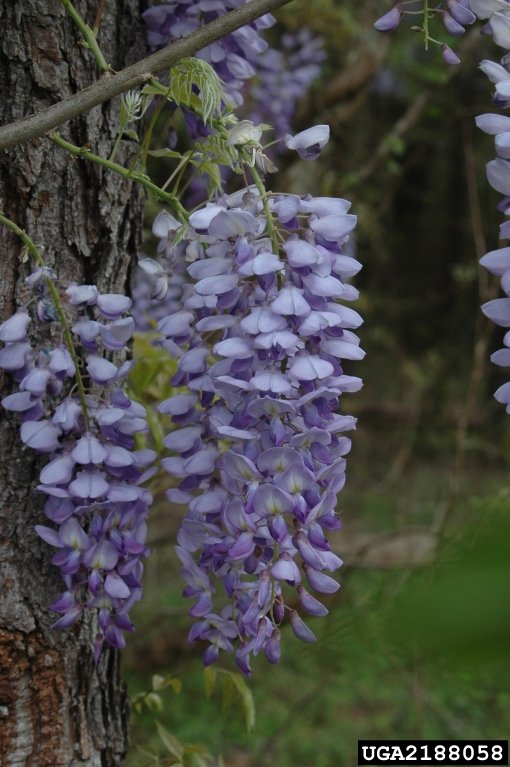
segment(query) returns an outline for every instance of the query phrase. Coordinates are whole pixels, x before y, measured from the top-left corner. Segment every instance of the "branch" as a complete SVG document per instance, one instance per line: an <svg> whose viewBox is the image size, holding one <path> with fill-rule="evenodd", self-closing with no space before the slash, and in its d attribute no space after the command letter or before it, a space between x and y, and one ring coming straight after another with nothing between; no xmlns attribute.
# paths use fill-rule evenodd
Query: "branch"
<svg viewBox="0 0 510 767"><path fill-rule="evenodd" d="M246 4L211 22L188 36L177 41L116 74L111 75L105 74L99 81L77 93L64 99L46 110L0 128L0 149L6 149L26 141L43 135L73 118L78 116L124 92L143 85L155 74L174 65L183 58L191 56L201 49L254 20L287 4L292 0L249 0Z"/></svg>

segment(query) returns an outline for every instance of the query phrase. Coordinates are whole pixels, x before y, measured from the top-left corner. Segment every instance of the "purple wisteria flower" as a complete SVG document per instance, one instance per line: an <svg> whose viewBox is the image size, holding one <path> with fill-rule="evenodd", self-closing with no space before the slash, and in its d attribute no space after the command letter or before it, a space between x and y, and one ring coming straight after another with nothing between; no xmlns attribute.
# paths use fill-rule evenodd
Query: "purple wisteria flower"
<svg viewBox="0 0 510 767"><path fill-rule="evenodd" d="M188 389L161 403L159 411L171 415L175 428L164 441L174 455L163 459L164 467L179 483L167 496L189 508L178 535L178 551L185 585L184 595L194 600L190 613L196 620L189 639L207 641L204 663L214 662L221 651L235 652L237 664L244 673L250 673L250 656L263 652L270 663L280 658L280 625L287 611L294 633L305 642L316 639L299 614L326 615L327 608L309 592L332 594L339 585L329 574L342 564L332 551L326 535L340 526L335 510L337 495L345 481L345 457L351 446L345 433L355 427L355 418L338 414L340 395L360 389L361 380L344 372L343 361L363 358L355 330L361 323L360 315L345 303L357 299L357 291L347 282L362 266L342 251L357 221L345 199L269 195L273 236L258 189L252 186L203 206L191 215L188 232L176 248L197 255L187 269L192 281L185 287L181 308L158 322L163 344L179 361L172 385Z"/></svg>
<svg viewBox="0 0 510 767"><path fill-rule="evenodd" d="M487 113L476 118L476 125L484 132L494 136L497 158L487 163L486 171L489 184L504 196L498 207L507 217L510 213L510 116ZM496 324L505 328L510 328L510 247L503 247L486 254L480 262L489 272L499 277L505 297L488 301L482 307L483 313ZM510 75L502 65L489 61L483 61L480 66L491 82L495 84L496 91L493 100L497 106L505 108L510 107ZM503 338L504 347L491 355L491 362L504 367L510 367L510 334L508 331ZM510 383L504 383L495 393L495 398L506 406L507 412L510 413ZM510 220L500 226L500 239L508 239L510 235ZM488 6L484 12L488 12Z"/></svg>
<svg viewBox="0 0 510 767"><path fill-rule="evenodd" d="M51 271L38 269L26 280L36 297L35 317L23 308L0 325L0 366L13 374L18 390L1 400L3 407L21 419L20 438L29 447L48 456L48 461L41 471L38 490L47 496L43 511L53 526L37 525L36 530L40 537L57 550L51 561L60 569L66 589L50 608L61 616L53 626L64 630L75 623L86 609L97 614L98 630L93 651L97 662L104 642L118 648L124 646L124 632L134 630L127 613L142 594L142 559L149 553L145 544L147 511L152 499L150 493L140 485L151 475L151 465L155 456L151 450L136 450L135 435L147 430L144 408L127 397L122 385L132 363L116 364L106 357L126 347L134 328L134 319L127 314L132 300L119 294L101 294L93 285L71 285L62 293L68 300L61 307L74 340L73 348L52 341L51 326L58 313L47 287L46 278L55 279ZM78 354L85 359L84 370L77 371ZM36 330L37 342L32 342L27 334L32 327Z"/></svg>
<svg viewBox="0 0 510 767"><path fill-rule="evenodd" d="M441 44L442 55L444 60L447 64L452 65L456 65L460 64L460 59L454 51L446 44Z"/></svg>
<svg viewBox="0 0 510 767"><path fill-rule="evenodd" d="M374 23L374 28L379 31L384 32L391 32L395 30L400 23L402 16L402 9L399 2L394 6Z"/></svg>
<svg viewBox="0 0 510 767"><path fill-rule="evenodd" d="M285 137L285 143L288 149L296 151L303 160L315 160L320 154L322 150L329 140L330 134L330 129L328 125L316 125L292 136Z"/></svg>
<svg viewBox="0 0 510 767"><path fill-rule="evenodd" d="M138 331L146 331L153 327L156 321L178 309L181 304L183 287L186 281L186 261L193 257L185 253L182 248L178 249L174 248L174 242L179 236L182 224L166 211L162 209L153 222L152 233L159 239L157 259L143 257L138 262L138 267L135 271L132 286L132 295L133 301L132 314Z"/></svg>

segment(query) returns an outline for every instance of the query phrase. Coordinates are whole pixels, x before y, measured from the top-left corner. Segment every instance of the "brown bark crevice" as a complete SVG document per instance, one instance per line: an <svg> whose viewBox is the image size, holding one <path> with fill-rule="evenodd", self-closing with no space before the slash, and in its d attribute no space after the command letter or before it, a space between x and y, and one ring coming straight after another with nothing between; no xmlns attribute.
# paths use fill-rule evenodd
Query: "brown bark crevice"
<svg viewBox="0 0 510 767"><path fill-rule="evenodd" d="M12 413L0 412L0 767L117 767L123 764L127 745L127 694L120 678L118 653L106 650L96 670L90 650L97 629L91 617L66 632L52 631L48 606L64 588L59 572L51 564L52 549L35 535L34 524L47 524L43 513L44 497L36 491L39 471L45 460L21 444L18 437L19 421ZM125 291L128 272L140 240L143 199L138 189L125 179L105 174L103 169L69 157L43 137L10 151L0 151L0 209L29 234L63 283L87 281L106 291ZM20 119L91 84L98 77L91 53L78 44L79 33L57 0L0 0L0 125ZM106 5L98 38L114 68L128 65L144 56L144 35L138 0L113 0ZM16 236L0 226L0 323L29 298L24 279L32 269ZM63 134L75 143L90 143L98 153L108 156L118 128L117 103L98 107L68 125ZM1 398L15 389L10 375L0 373ZM91 4L83 0L74 2L81 14L90 16ZM119 161L129 161L130 143L122 142Z"/></svg>

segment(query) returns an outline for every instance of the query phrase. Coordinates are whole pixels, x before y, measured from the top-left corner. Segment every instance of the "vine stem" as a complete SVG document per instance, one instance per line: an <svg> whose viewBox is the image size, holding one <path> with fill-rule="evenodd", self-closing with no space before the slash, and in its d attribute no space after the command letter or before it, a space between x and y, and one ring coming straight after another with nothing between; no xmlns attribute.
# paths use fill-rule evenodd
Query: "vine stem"
<svg viewBox="0 0 510 767"><path fill-rule="evenodd" d="M130 167L133 168L140 164L144 169L147 165L148 152L151 144L153 132L158 119L164 107L170 92L169 88L160 103L155 107L144 135L140 144L131 162ZM154 85L156 83L160 85L159 81L155 78L151 78L150 83ZM139 163L141 157L143 162Z"/></svg>
<svg viewBox="0 0 510 767"><path fill-rule="evenodd" d="M182 158L167 180L165 182L162 187L162 189L166 189L176 177L178 177L175 185L173 189L177 189L183 173L191 160L191 155L182 157Z"/></svg>
<svg viewBox="0 0 510 767"><path fill-rule="evenodd" d="M142 156L142 168L146 168L148 155L152 139L153 132L156 124L170 94L171 87L164 87L157 78L151 77L149 84L160 92L162 98L156 107L149 123L148 127L137 152L134 157L132 165L137 163Z"/></svg>
<svg viewBox="0 0 510 767"><path fill-rule="evenodd" d="M429 0L424 0L424 36L425 50L428 51L429 37Z"/></svg>
<svg viewBox="0 0 510 767"><path fill-rule="evenodd" d="M126 127L128 125L123 126L121 124L116 138L109 157L109 161L113 161L116 155Z"/></svg>
<svg viewBox="0 0 510 767"><path fill-rule="evenodd" d="M111 67L106 61L97 42L96 35L89 25L83 19L75 8L70 0L59 0L67 11L79 29L87 45L94 57L98 68L103 72L107 72L111 71Z"/></svg>
<svg viewBox="0 0 510 767"><path fill-rule="evenodd" d="M45 276L45 281L56 310L58 317L62 327L66 346L72 359L75 368L76 382L86 430L89 431L89 422L85 387L80 368L80 361L76 352L71 331L65 315L64 308L59 294L55 285L49 276ZM32 256L36 264L43 269L47 266L39 250L27 233L11 220L0 212L0 223L4 225L18 236Z"/></svg>
<svg viewBox="0 0 510 767"><path fill-rule="evenodd" d="M256 186L262 199L266 220L268 232L271 240L274 254L278 256L279 254L279 248L276 229L275 229L273 217L270 208L266 189L262 179L257 169L254 166L249 168Z"/></svg>
<svg viewBox="0 0 510 767"><path fill-rule="evenodd" d="M151 181L145 174L130 170L119 164L95 154L90 150L84 147L79 147L67 141L55 132L50 132L49 137L54 143L73 155L100 165L128 179L131 179L139 183L149 190L158 198L172 206L181 220L186 222L188 217L186 210L175 196L168 192L162 189Z"/></svg>
<svg viewBox="0 0 510 767"><path fill-rule="evenodd" d="M118 72L102 78L92 85L38 113L0 128L0 149L6 149L45 134L71 119L87 112L93 108L125 92L142 86L159 72L172 66L184 58L191 56L198 51L256 19L289 3L292 0L251 0L245 4L212 21L189 35L172 43L161 50Z"/></svg>

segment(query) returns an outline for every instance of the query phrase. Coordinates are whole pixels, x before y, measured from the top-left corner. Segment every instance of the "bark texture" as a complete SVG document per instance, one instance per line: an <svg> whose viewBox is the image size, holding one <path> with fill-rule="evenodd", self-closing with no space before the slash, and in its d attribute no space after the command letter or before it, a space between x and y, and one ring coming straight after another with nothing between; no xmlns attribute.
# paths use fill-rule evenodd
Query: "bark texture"
<svg viewBox="0 0 510 767"><path fill-rule="evenodd" d="M127 696L120 680L118 656L108 650L96 671L89 648L96 629L90 621L61 634L51 630L47 607L63 588L59 573L50 565L51 549L34 534L33 525L43 522L43 497L35 491L40 461L18 440L18 423L13 414L0 412L0 766L5 767L103 767L123 764L127 743ZM73 160L44 137L0 155L0 210L28 232L62 280L97 284L102 291L122 291L128 282L130 263L136 251L141 227L141 194L130 182L80 160ZM81 36L58 0L0 0L0 125L19 119L91 84L99 75L90 52L78 44ZM109 63L117 70L145 55L140 0L107 0L98 39ZM0 321L10 316L16 304L27 299L24 279L31 270L18 239L0 226ZM98 107L61 130L63 136L80 145L89 143L96 152L108 157L118 126L118 101ZM76 0L75 6L91 25L100 1ZM10 375L1 377L1 397L11 392ZM128 143L118 155L121 162L131 150Z"/></svg>

